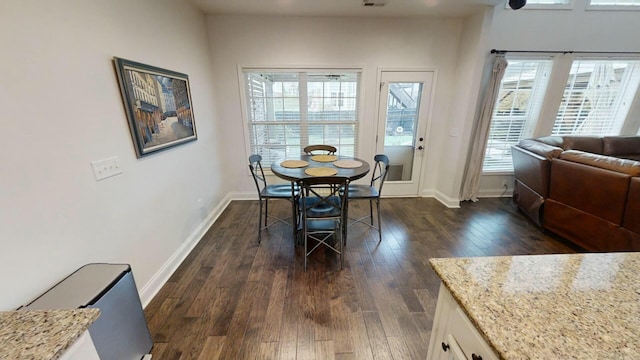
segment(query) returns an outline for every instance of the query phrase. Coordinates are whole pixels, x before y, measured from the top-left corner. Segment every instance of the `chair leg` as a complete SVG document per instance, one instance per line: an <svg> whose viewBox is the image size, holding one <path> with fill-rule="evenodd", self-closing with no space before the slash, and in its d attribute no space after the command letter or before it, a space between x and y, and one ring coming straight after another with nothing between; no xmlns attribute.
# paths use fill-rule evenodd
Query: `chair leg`
<svg viewBox="0 0 640 360"><path fill-rule="evenodd" d="M304 240L303 238L304 244L304 270L306 273L307 269L307 258L308 256L307 251L308 246L307 235L307 231L306 224L303 224L303 234ZM304 218L303 221L304 223Z"/></svg>
<svg viewBox="0 0 640 360"><path fill-rule="evenodd" d="M376 209L378 222L377 226L379 234L379 241L380 243L382 239L381 232L381 224L380 205L380 200L378 199L376 199ZM373 217L372 218L373 220Z"/></svg>
<svg viewBox="0 0 640 360"><path fill-rule="evenodd" d="M342 221L340 223L340 228L345 230L340 231L341 235L341 237L345 237L343 239L339 239L340 245L340 253L341 269L344 269L344 250L346 243L346 223Z"/></svg>
<svg viewBox="0 0 640 360"><path fill-rule="evenodd" d="M268 225L268 198L266 198L265 200L265 204L264 221L265 227L269 226Z"/></svg>
<svg viewBox="0 0 640 360"><path fill-rule="evenodd" d="M297 243L298 227L298 218L296 202L295 198L293 199L292 200L292 227L293 229L294 245L296 241Z"/></svg>
<svg viewBox="0 0 640 360"><path fill-rule="evenodd" d="M259 215L258 234L258 241L259 245L261 241L262 223L262 206L263 204L262 199L259 199Z"/></svg>
<svg viewBox="0 0 640 360"><path fill-rule="evenodd" d="M368 201L370 202L370 219L372 227L374 225L373 220L373 200Z"/></svg>

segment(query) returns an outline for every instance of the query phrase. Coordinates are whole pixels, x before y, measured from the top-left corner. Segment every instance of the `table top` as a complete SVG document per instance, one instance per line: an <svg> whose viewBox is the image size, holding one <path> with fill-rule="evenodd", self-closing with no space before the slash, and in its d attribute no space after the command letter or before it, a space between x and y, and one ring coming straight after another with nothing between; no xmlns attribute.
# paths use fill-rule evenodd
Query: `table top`
<svg viewBox="0 0 640 360"><path fill-rule="evenodd" d="M289 157L277 160L271 166L271 170L276 176L289 181L297 181L306 178L311 178L315 176L305 174L305 170L309 168L316 168L325 167L338 169L338 172L334 176L346 177L353 181L364 177L370 170L370 165L365 161L358 158L343 156L337 156L337 160L355 160L362 163L361 167L353 168L340 168L334 166L333 162L319 162L312 160L312 155L301 155L297 157ZM302 160L308 162L310 165L300 168L286 168L280 165L285 160Z"/></svg>
<svg viewBox="0 0 640 360"><path fill-rule="evenodd" d="M430 263L445 285L479 331L502 359L640 359L640 270L640 253L595 253L589 254L516 256L438 259L430 259Z"/></svg>

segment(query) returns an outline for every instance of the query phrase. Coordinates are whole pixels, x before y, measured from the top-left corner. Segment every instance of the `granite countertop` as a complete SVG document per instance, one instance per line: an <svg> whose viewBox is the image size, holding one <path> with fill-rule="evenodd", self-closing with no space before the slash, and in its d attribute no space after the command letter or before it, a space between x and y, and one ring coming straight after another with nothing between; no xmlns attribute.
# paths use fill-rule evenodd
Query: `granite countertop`
<svg viewBox="0 0 640 360"><path fill-rule="evenodd" d="M640 359L640 253L600 253L595 254L549 255L430 259L430 263L445 285L488 343L502 359Z"/></svg>
<svg viewBox="0 0 640 360"><path fill-rule="evenodd" d="M97 309L77 309L73 310L23 310L4 312L0 312L0 360L20 360L24 359L37 360L47 360L59 358L83 333L98 317L101 312Z"/></svg>

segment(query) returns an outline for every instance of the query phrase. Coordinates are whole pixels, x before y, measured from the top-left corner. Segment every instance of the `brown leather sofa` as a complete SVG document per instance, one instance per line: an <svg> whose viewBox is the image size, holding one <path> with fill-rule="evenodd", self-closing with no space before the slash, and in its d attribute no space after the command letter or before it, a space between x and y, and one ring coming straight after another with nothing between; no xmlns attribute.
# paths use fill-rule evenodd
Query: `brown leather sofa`
<svg viewBox="0 0 640 360"><path fill-rule="evenodd" d="M587 137L583 136L552 136L542 138L521 140L512 150L515 174L514 201L520 210L538 225L567 239L590 251L640 251L640 136Z"/></svg>

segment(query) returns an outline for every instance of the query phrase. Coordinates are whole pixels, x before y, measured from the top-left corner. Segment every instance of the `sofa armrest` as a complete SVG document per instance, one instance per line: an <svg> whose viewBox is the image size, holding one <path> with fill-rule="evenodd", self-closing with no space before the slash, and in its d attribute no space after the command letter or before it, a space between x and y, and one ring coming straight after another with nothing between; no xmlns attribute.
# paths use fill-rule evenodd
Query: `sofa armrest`
<svg viewBox="0 0 640 360"><path fill-rule="evenodd" d="M512 146L512 156L514 167L515 178L532 190L544 198L548 197L549 189L550 159L549 157L538 154L518 146Z"/></svg>
<svg viewBox="0 0 640 360"><path fill-rule="evenodd" d="M563 152L563 148L543 142L542 142L537 139L524 139L520 140L516 146L520 148L541 156L548 159L556 158Z"/></svg>
<svg viewBox="0 0 640 360"><path fill-rule="evenodd" d="M627 201L623 223L623 226L631 231L635 232L640 234L640 176L631 178Z"/></svg>

